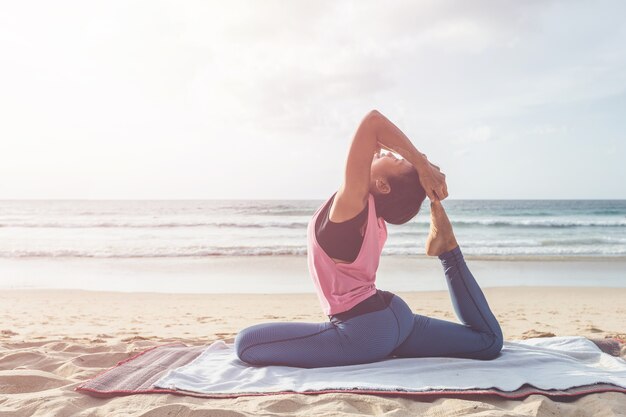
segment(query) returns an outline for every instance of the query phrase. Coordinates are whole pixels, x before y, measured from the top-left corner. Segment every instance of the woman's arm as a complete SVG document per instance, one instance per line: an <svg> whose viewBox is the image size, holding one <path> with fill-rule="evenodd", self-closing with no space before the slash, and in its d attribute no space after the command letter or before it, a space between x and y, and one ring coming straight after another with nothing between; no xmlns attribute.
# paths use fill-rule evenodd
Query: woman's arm
<svg viewBox="0 0 626 417"><path fill-rule="evenodd" d="M421 168L428 164L426 155L418 151L407 136L392 122L378 111L374 110L375 113L374 118L377 139L379 148L395 152L399 154L416 168Z"/></svg>
<svg viewBox="0 0 626 417"><path fill-rule="evenodd" d="M445 189L445 176L429 163L425 155L416 150L408 138L392 123L377 110L372 110L366 114L360 123L352 140L346 163L344 181L340 187L330 208L329 215L330 220L334 222L342 222L353 218L364 209L369 194L371 165L374 155L381 147L398 153L415 167L420 175L420 179L429 198L433 199L440 195L442 199L447 197L447 191L443 192L440 187L433 186L435 176L438 184L442 183ZM433 189L437 190L435 195Z"/></svg>
<svg viewBox="0 0 626 417"><path fill-rule="evenodd" d="M443 200L448 196L447 187L445 180L445 174L441 173L438 166L432 164L427 160L426 155L418 151L406 135L388 119L378 111L372 110L372 124L375 130L378 146L397 153L413 165L420 177L420 181L426 193L430 200Z"/></svg>
<svg viewBox="0 0 626 417"><path fill-rule="evenodd" d="M342 222L351 219L363 210L369 195L371 164L375 153L379 148L375 129L373 123L373 119L378 113L375 109L366 114L360 123L353 137L348 153L345 169L344 180L337 192L330 208L329 215L330 220L334 222Z"/></svg>

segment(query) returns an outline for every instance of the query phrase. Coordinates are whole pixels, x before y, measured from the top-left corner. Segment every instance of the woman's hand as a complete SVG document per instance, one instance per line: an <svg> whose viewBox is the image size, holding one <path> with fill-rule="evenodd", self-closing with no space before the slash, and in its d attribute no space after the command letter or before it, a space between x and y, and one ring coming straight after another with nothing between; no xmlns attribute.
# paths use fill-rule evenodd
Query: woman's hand
<svg viewBox="0 0 626 417"><path fill-rule="evenodd" d="M409 160L413 165L417 171L420 178L420 182L425 191L428 198L432 201L442 200L448 197L447 186L445 180L445 174L441 172L439 167L431 163L427 159L426 155L416 150L415 151L418 155L417 159ZM393 150L377 141L376 151L383 149L393 152L397 152L402 156L410 154L404 149L398 146L396 150Z"/></svg>
<svg viewBox="0 0 626 417"><path fill-rule="evenodd" d="M431 163L426 159L426 155L422 154L424 157L424 163L416 167L420 178L420 182L425 191L428 198L432 201L442 200L448 197L447 186L445 180L445 174L441 172L439 167Z"/></svg>

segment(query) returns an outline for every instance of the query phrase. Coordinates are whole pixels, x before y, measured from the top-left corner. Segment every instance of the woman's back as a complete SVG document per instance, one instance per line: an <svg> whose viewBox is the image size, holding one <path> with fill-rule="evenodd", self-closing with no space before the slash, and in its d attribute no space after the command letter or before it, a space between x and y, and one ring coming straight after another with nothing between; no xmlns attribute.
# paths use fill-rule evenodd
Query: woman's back
<svg viewBox="0 0 626 417"><path fill-rule="evenodd" d="M387 237L387 232L384 220L376 216L374 197L370 194L368 198L367 209L367 221L362 244L354 261L349 263L337 262L326 253L318 241L315 232L315 226L324 208L330 206L333 197L329 198L324 204L317 209L309 223L307 231L307 253L309 272L314 282L320 303L325 314L330 315L346 311L370 296L376 293L375 280L381 252Z"/></svg>

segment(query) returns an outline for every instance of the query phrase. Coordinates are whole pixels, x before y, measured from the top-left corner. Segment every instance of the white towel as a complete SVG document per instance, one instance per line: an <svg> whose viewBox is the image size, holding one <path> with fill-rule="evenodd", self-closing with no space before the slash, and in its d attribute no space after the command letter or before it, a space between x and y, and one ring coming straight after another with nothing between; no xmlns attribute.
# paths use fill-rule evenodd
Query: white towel
<svg viewBox="0 0 626 417"><path fill-rule="evenodd" d="M597 383L607 383L626 388L626 360L604 353L592 342L586 338L578 336L556 337L506 341L499 357L492 360L435 357L429 358L391 358L368 364L315 368L303 368L283 366L251 366L239 360L234 352L233 345L218 341L209 346L194 360L188 364L170 371L155 383L155 387L183 390L209 394L262 393L289 391L301 392L308 391L368 389L372 390L420 392L432 390L457 390L497 388L504 391L513 391L527 383L541 389L563 389Z"/></svg>

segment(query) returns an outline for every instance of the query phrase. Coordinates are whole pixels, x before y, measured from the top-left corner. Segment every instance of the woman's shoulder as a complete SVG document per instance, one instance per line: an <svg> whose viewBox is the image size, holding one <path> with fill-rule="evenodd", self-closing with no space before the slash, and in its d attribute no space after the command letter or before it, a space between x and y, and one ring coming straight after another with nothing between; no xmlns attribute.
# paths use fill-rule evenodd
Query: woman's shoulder
<svg viewBox="0 0 626 417"><path fill-rule="evenodd" d="M329 218L332 222L341 223L354 218L367 209L369 204L371 193L368 192L365 196L348 191L342 188L340 188L333 196L329 209Z"/></svg>

